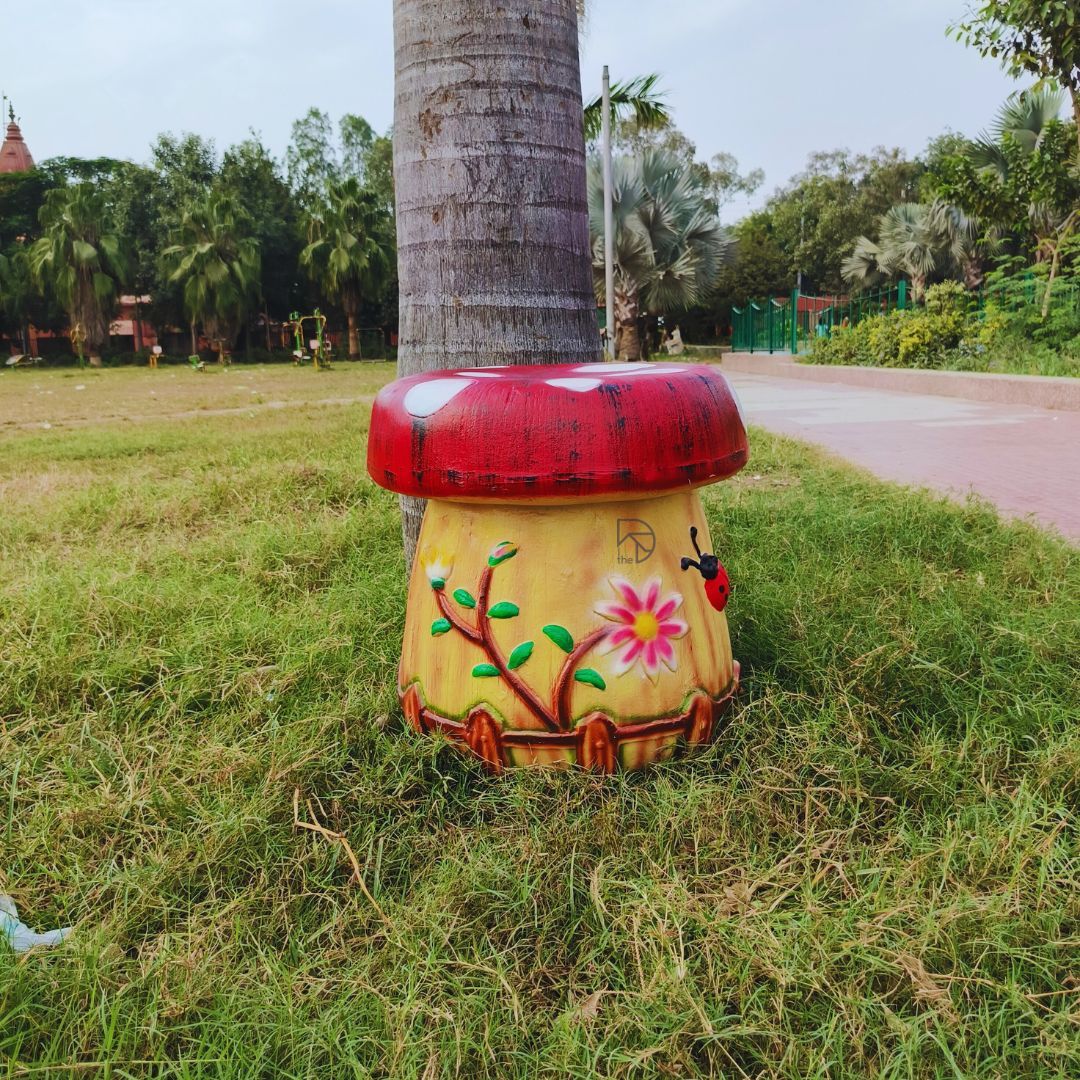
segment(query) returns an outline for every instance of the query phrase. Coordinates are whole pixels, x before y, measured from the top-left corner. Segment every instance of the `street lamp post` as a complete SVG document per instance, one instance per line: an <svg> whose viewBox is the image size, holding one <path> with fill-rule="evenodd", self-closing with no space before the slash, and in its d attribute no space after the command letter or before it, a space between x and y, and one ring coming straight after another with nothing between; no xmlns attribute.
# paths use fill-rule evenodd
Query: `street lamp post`
<svg viewBox="0 0 1080 1080"><path fill-rule="evenodd" d="M612 178L611 114L609 68L604 64L602 79L602 156L604 208L604 245L606 321L606 350L608 359L614 359L615 350L614 302L613 298L614 286L613 184Z"/></svg>

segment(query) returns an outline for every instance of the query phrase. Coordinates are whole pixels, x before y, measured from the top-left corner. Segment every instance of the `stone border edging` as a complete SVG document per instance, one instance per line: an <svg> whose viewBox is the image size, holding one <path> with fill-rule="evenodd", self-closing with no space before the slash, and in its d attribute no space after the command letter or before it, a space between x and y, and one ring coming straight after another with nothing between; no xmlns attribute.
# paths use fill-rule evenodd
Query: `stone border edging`
<svg viewBox="0 0 1080 1080"><path fill-rule="evenodd" d="M816 365L794 362L785 355L761 353L732 353L724 353L719 362L722 367L732 371L819 382L836 383L882 390L955 397L997 404L1033 406L1053 410L1080 411L1080 378L869 367L837 365Z"/></svg>

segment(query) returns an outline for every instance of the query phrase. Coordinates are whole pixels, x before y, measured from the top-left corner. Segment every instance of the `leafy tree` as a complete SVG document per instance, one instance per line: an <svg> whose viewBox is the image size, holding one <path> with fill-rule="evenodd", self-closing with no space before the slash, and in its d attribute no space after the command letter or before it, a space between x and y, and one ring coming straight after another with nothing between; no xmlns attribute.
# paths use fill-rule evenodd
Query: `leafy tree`
<svg viewBox="0 0 1080 1080"><path fill-rule="evenodd" d="M0 175L0 250L8 250L14 243L23 243L35 239L40 233L39 214L47 193L55 184L42 169L38 168L23 172Z"/></svg>
<svg viewBox="0 0 1080 1080"><path fill-rule="evenodd" d="M339 120L340 166L339 171L342 176L355 178L362 183L365 181L369 154L377 136L373 128L363 117L353 114L346 114Z"/></svg>
<svg viewBox="0 0 1080 1080"><path fill-rule="evenodd" d="M384 204L392 202L392 146L389 136L379 136L363 117L353 114L343 114L338 125L338 137L335 142L333 122L328 114L312 107L303 117L293 123L291 141L286 153L286 167L288 183L302 211L309 212L325 202L327 193L333 185L351 177L376 192Z"/></svg>
<svg viewBox="0 0 1080 1080"><path fill-rule="evenodd" d="M784 250L776 237L772 215L765 209L750 214L734 225L731 233L733 242L732 261L721 270L718 280L715 308L721 318L732 304L740 306L753 299L788 293L794 284L790 253Z"/></svg>
<svg viewBox="0 0 1080 1080"><path fill-rule="evenodd" d="M259 292L263 299L265 331L269 336L269 311L283 318L294 308L298 289L297 272L302 245L302 232L298 209L277 161L253 132L249 138L229 148L223 156L217 183L219 190L228 195L249 219L252 235L258 246L261 257Z"/></svg>
<svg viewBox="0 0 1080 1080"><path fill-rule="evenodd" d="M158 175L157 212L163 227L167 232L175 230L188 207L205 199L215 181L218 171L217 153L213 141L191 133L185 133L179 137L166 132L158 136L151 148L150 168Z"/></svg>
<svg viewBox="0 0 1080 1080"><path fill-rule="evenodd" d="M708 205L708 194L686 163L662 151L650 151L638 158L619 157L613 162L613 197L615 265L615 342L617 354L632 361L641 358L642 346L638 329L638 314L683 311L707 297L730 250L730 238ZM594 278L599 296L604 285L603 186L600 164L594 160L589 171L589 208L593 247Z"/></svg>
<svg viewBox="0 0 1080 1080"><path fill-rule="evenodd" d="M364 295L378 292L387 278L393 251L388 217L381 209L375 196L364 190L356 179L351 178L331 187L325 207L309 214L307 221L309 242L301 254L301 262L326 297L341 305L348 321L349 359L360 359L359 316Z"/></svg>
<svg viewBox="0 0 1080 1080"><path fill-rule="evenodd" d="M792 280L802 273L804 291L816 291L828 294L845 291L842 264L858 237L873 232L880 216L895 204L912 200L917 195L922 164L908 159L901 150L879 148L869 155L852 155L846 149L811 155L807 169L774 195L765 206L772 218L773 234L779 246L789 253Z"/></svg>
<svg viewBox="0 0 1080 1080"><path fill-rule="evenodd" d="M333 142L333 124L328 114L312 106L304 116L293 123L290 144L286 153L286 167L289 184L302 206L307 206L316 203L338 176L337 152Z"/></svg>
<svg viewBox="0 0 1080 1080"><path fill-rule="evenodd" d="M48 193L41 211L42 236L30 248L30 266L38 286L51 288L68 313L73 333L84 341L92 366L101 367L101 350L108 341L109 324L120 289L129 281L130 265L124 242L114 230L108 216L105 196L88 182L55 189Z"/></svg>
<svg viewBox="0 0 1080 1080"><path fill-rule="evenodd" d="M1015 77L1033 73L1043 83L1054 81L1067 90L1072 100L1077 141L1080 147L1080 14L1075 0L981 0L974 11L950 28L959 40L978 49L982 55L995 57Z"/></svg>
<svg viewBox="0 0 1080 1080"><path fill-rule="evenodd" d="M36 295L27 250L24 246L18 246L8 255L0 254L0 324L21 342L21 352L29 352L28 324L31 316L31 304Z"/></svg>
<svg viewBox="0 0 1080 1080"><path fill-rule="evenodd" d="M990 133L960 147L960 152L946 155L938 162L929 188L934 196L962 209L966 215L983 223L984 241L1002 249L1005 255L1018 255L1037 262L1054 262L1055 254L1076 224L1071 214L1080 201L1080 171L1073 159L1074 126L1054 118L1062 100L1051 92L1018 94L1007 101Z"/></svg>
<svg viewBox="0 0 1080 1080"><path fill-rule="evenodd" d="M390 134L375 136L365 153L363 175L365 189L372 193L382 210L392 216L394 211L393 141Z"/></svg>
<svg viewBox="0 0 1080 1080"><path fill-rule="evenodd" d="M184 215L178 242L164 250L163 257L170 270L170 280L181 287L184 307L191 324L192 351L196 351L196 325L201 324L207 337L213 341L223 363L229 347L234 343L244 318L257 300L260 271L260 255L251 220L230 194L215 190L202 202L192 205Z"/></svg>
<svg viewBox="0 0 1080 1080"><path fill-rule="evenodd" d="M171 270L162 253L177 241L187 209L206 200L218 176L219 164L216 147L212 141L190 132L178 136L162 132L152 143L146 179L134 174L121 178L116 198L121 215L125 204L134 207L134 218L144 217L136 242L140 288L152 295L152 304L148 316L159 328L184 324L186 317L180 286L170 280Z"/></svg>
<svg viewBox="0 0 1080 1080"><path fill-rule="evenodd" d="M703 189L708 192L712 207L715 212L737 194L752 194L764 180L763 170L755 169L743 175L739 173L738 161L733 155L723 152L716 154L708 161L698 160L696 145L669 119L661 119L654 123L644 124L631 117L618 121L613 132L613 147L625 156L640 156L649 151L662 151L677 158L688 166Z"/></svg>

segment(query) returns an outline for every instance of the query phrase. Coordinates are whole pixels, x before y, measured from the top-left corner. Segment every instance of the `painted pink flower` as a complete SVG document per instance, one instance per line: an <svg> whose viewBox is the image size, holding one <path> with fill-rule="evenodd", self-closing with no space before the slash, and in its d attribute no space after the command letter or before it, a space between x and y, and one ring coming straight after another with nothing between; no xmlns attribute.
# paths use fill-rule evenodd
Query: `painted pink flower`
<svg viewBox="0 0 1080 1080"><path fill-rule="evenodd" d="M599 649L604 653L619 652L613 668L617 675L623 675L639 662L645 674L655 683L663 664L673 672L678 667L672 641L688 633L688 624L674 615L684 601L680 593L673 592L661 598L661 581L659 577L650 578L639 590L625 578L615 577L609 580L616 597L616 601L597 605L596 613L618 625L611 629Z"/></svg>

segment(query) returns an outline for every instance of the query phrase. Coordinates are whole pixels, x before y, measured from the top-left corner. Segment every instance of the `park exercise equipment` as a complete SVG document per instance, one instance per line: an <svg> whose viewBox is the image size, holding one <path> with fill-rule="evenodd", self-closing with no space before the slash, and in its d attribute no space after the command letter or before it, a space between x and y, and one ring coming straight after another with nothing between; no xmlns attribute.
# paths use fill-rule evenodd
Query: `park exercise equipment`
<svg viewBox="0 0 1080 1080"><path fill-rule="evenodd" d="M301 315L296 312L290 314L289 324L294 330L294 346L293 355L295 364L299 365L311 359L315 370L330 367L330 344L325 335L326 318L317 307L311 315ZM310 355L305 352L304 323L313 323L314 338L308 339L307 344L311 351Z"/></svg>
<svg viewBox="0 0 1080 1080"><path fill-rule="evenodd" d="M81 369L85 367L85 360L83 351L86 340L86 335L81 323L77 322L70 328L70 339L76 354L77 362L77 366Z"/></svg>
<svg viewBox="0 0 1080 1080"><path fill-rule="evenodd" d="M159 345L154 345L149 352L148 362L151 369L157 369L159 360L163 354L163 348Z"/></svg>
<svg viewBox="0 0 1080 1080"><path fill-rule="evenodd" d="M368 471L376 483L395 492L428 499L410 583L398 688L404 713L417 732L440 731L472 750L496 772L509 765L574 763L608 772L668 758L682 745L711 740L739 682L724 612L730 585L715 554L697 489L735 474L747 461L748 445L743 418L733 391L715 366L635 363L505 367L443 371L400 379L384 388L374 402L368 446Z"/></svg>

